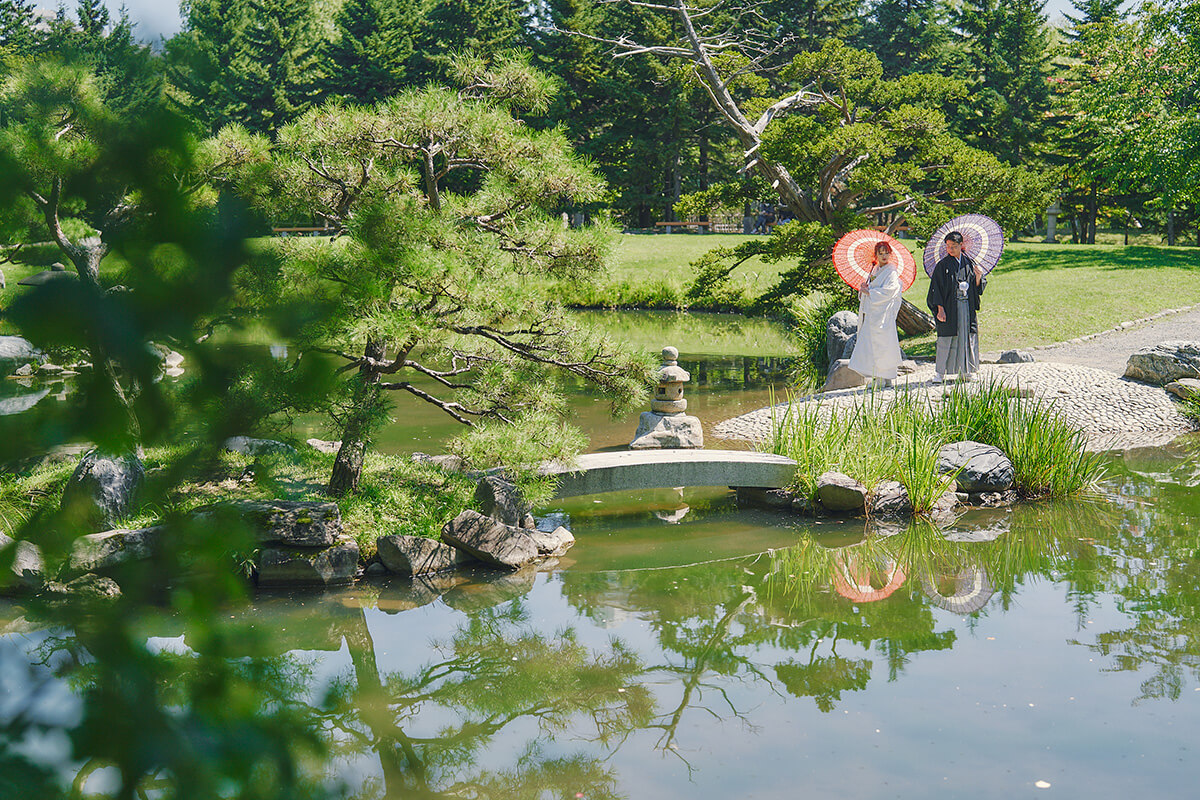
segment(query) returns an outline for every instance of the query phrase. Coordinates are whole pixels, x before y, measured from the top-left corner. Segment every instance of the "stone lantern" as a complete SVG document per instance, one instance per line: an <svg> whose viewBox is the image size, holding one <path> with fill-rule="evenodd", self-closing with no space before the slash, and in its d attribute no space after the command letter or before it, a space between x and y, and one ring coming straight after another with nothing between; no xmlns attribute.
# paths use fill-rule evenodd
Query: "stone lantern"
<svg viewBox="0 0 1200 800"><path fill-rule="evenodd" d="M669 346L662 349L662 364L658 372L658 379L651 405L651 411L642 413L634 440L630 444L630 449L694 449L703 447L703 430L697 417L685 415L687 402L683 395L684 384L690 380L690 374L678 365L678 349Z"/></svg>
<svg viewBox="0 0 1200 800"><path fill-rule="evenodd" d="M683 413L687 407L687 401L683 397L683 385L690 380L690 374L677 365L678 351L675 347L667 347L662 350L662 365L658 373L658 383L651 404L652 411L663 415Z"/></svg>

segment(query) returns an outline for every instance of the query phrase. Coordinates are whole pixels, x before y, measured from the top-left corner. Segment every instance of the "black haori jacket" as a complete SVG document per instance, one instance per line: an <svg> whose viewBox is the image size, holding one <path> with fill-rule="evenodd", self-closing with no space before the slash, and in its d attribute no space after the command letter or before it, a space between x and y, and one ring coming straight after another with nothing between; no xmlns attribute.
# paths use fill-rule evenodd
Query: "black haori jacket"
<svg viewBox="0 0 1200 800"><path fill-rule="evenodd" d="M936 330L939 337L950 337L958 335L957 304L957 281L954 276L957 265L954 259L947 254L936 266L932 274L927 297L927 304L935 319ZM974 262L963 253L962 259L968 269L968 295L970 314L970 331L977 334L978 330L976 314L980 307L980 297L986 287L987 281L986 274L978 285L974 280ZM936 310L939 305L945 309L946 322L936 321Z"/></svg>

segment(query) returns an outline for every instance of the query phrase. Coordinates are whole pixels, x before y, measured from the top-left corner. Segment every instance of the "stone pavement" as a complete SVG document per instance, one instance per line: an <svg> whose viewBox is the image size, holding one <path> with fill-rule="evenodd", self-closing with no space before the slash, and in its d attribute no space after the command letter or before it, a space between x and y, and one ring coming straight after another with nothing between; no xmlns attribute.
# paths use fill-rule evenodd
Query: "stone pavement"
<svg viewBox="0 0 1200 800"><path fill-rule="evenodd" d="M1164 389L1124 379L1108 370L1065 363L1034 362L1017 364L983 364L974 382L965 385L970 388L995 380L1046 402L1087 435L1090 449L1105 450L1164 444L1194 428L1191 422L1178 411L1178 403ZM796 403L818 403L820 413L849 408L871 398L877 402L889 403L900 391L916 391L936 404L951 390L951 384L932 384L933 365L927 363L918 366L914 372L900 376L895 388L872 391L861 388L837 391L797 398ZM772 408L764 408L720 423L712 430L715 436L731 440L765 441L769 434ZM777 416L786 409L786 403L776 407Z"/></svg>

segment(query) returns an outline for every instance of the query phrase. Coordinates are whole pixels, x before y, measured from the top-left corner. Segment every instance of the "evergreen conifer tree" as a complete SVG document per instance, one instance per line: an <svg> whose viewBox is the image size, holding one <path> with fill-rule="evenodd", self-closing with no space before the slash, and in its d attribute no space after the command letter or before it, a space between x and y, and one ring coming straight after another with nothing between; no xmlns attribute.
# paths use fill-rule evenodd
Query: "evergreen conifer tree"
<svg viewBox="0 0 1200 800"><path fill-rule="evenodd" d="M875 54L882 64L884 77L892 78L921 71L937 71L946 56L946 46L950 39L947 8L943 0L878 0L872 6L870 15L859 37L862 46Z"/></svg>
<svg viewBox="0 0 1200 800"><path fill-rule="evenodd" d="M409 72L415 84L431 81L444 83L449 81L452 63L456 55L468 52L490 55L524 46L526 39L522 14L528 6L515 0L434 0L423 17L414 50L415 54Z"/></svg>
<svg viewBox="0 0 1200 800"><path fill-rule="evenodd" d="M413 54L413 39L417 18L415 4L410 0L346 0L334 20L334 34L323 46L323 62L326 75L325 88L327 93L361 103L372 103L394 94L404 83L406 65Z"/></svg>
<svg viewBox="0 0 1200 800"><path fill-rule="evenodd" d="M9 55L19 56L29 54L36 49L39 37L34 28L34 6L32 0L0 0L0 58Z"/></svg>
<svg viewBox="0 0 1200 800"><path fill-rule="evenodd" d="M1063 16L1069 24L1065 35L1073 39L1078 38L1079 32L1084 26L1097 23L1114 22L1122 20L1127 15L1121 10L1124 0L1071 0L1071 4L1075 14L1064 12Z"/></svg>
<svg viewBox="0 0 1200 800"><path fill-rule="evenodd" d="M957 21L965 56L959 69L970 90L962 113L954 122L969 139L1011 164L1034 162L1038 160L1038 148L1045 135L1046 119L1049 113L1050 34L1046 24L1045 0L1013 0L1001 3L996 0L965 0Z"/></svg>

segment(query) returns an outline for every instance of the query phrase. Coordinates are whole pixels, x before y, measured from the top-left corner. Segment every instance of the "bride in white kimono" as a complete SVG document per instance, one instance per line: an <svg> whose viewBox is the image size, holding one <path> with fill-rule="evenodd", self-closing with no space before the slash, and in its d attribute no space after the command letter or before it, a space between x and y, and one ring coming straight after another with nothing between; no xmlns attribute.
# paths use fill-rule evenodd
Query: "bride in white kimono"
<svg viewBox="0 0 1200 800"><path fill-rule="evenodd" d="M869 277L860 288L859 324L857 338L848 366L863 376L871 379L874 387L890 385L897 377L902 358L898 340L896 320L901 303L902 290L897 265L892 259L892 250L889 244L881 241L874 248L874 262Z"/></svg>

